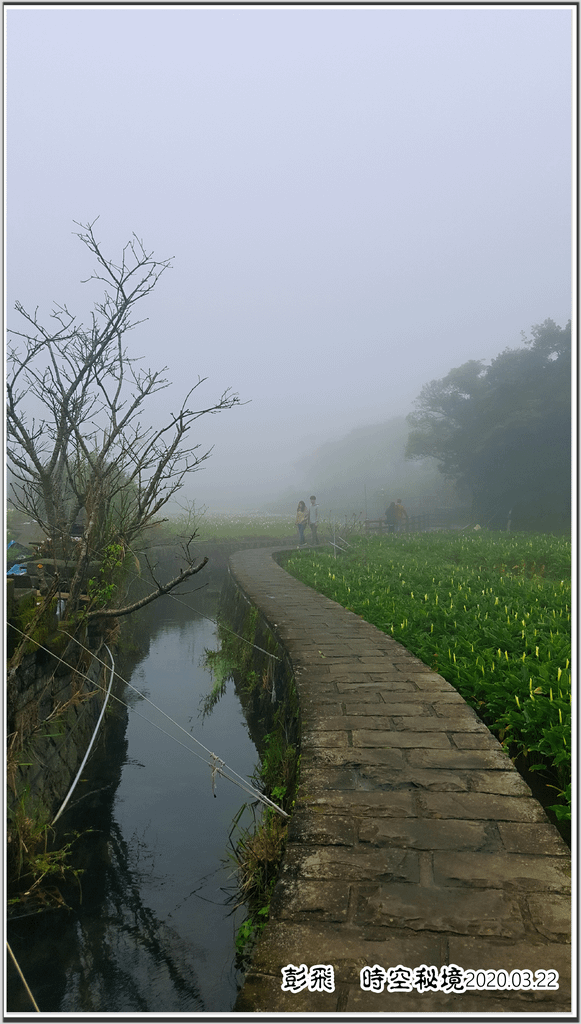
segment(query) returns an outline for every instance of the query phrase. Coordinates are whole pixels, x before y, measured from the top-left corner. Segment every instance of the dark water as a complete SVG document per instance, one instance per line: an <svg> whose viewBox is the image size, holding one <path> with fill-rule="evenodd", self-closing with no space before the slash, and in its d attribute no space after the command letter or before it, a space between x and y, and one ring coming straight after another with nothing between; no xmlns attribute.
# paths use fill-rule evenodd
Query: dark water
<svg viewBox="0 0 581 1024"><path fill-rule="evenodd" d="M234 936L244 915L243 908L231 916L234 885L231 865L225 863L232 820L248 796L229 782L218 776L213 796L211 770L192 753L192 741L126 686L116 691L130 706L129 712L114 704L99 742L62 822L62 833L89 828L96 830L75 844L77 863L83 866L81 904L77 888L62 890L72 909L53 911L9 923L7 936L41 1012L74 1013L186 1013L229 1012L236 997L237 975L234 966ZM149 641L149 653L135 661L129 682L244 777L251 776L258 757L231 682L211 714L201 721L198 705L213 683L201 663L205 648L216 648L215 626L202 616L167 598L152 607L142 626ZM31 1012L32 1006L14 969L10 965L7 974L7 1012ZM195 601L196 607L215 617L215 606Z"/></svg>

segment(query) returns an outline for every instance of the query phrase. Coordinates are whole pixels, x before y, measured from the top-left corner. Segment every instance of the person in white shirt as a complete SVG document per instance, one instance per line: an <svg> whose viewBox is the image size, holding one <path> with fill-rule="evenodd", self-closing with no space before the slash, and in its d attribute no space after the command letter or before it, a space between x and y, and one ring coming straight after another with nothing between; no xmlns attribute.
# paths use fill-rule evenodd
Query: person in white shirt
<svg viewBox="0 0 581 1024"><path fill-rule="evenodd" d="M318 542L317 530L318 522L319 508L316 502L316 496L312 495L310 496L309 521L311 531L313 544L317 546Z"/></svg>

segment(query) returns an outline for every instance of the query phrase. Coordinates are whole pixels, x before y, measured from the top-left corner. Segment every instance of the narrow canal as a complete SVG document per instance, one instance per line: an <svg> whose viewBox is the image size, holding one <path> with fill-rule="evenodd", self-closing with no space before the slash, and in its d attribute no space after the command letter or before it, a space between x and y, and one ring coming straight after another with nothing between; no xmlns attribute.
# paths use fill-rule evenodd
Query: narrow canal
<svg viewBox="0 0 581 1024"><path fill-rule="evenodd" d="M143 698L147 698L245 778L251 777L258 757L232 683L209 715L200 716L200 704L212 688L212 678L203 663L205 649L217 649L215 627L216 601L200 599L200 593L176 601L166 598L142 612L138 635L141 653L134 657L124 678L144 696L121 684L116 691L130 710L114 701L98 744L62 821L61 834L92 829L75 843L75 862L84 868L81 878L82 902L77 887L62 889L70 907L10 921L7 936L41 1013L184 1013L229 1012L236 998L235 933L245 914L242 908L233 913L235 885L227 854L233 818L249 797L230 782L218 776L213 791L211 769L193 753L194 744ZM8 963L7 1011L31 1013L32 1005L13 967ZM250 810L242 818L250 823Z"/></svg>

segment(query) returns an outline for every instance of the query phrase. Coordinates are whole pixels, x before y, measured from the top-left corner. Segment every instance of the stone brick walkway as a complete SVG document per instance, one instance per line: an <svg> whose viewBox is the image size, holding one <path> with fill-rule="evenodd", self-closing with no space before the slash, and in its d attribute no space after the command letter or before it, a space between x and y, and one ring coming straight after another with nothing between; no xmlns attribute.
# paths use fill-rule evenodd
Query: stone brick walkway
<svg viewBox="0 0 581 1024"><path fill-rule="evenodd" d="M302 755L299 793L270 916L234 1010L240 1013L404 1013L569 1015L571 1011L570 852L501 747L453 687L386 634L292 578L276 564L269 549L241 551L231 558L231 571L240 588L262 612L292 658L302 714ZM383 969L456 966L465 971L486 971L470 980L483 988L469 991L388 991L388 984L406 984L404 971L388 975L382 992L361 988L362 967ZM325 971L309 978L314 990L282 991L282 967L333 966L334 991L316 991L325 984ZM493 971L521 971L525 989L493 989ZM553 981L549 971L558 972L558 989L533 988L540 981ZM367 981L381 987L381 970Z"/></svg>

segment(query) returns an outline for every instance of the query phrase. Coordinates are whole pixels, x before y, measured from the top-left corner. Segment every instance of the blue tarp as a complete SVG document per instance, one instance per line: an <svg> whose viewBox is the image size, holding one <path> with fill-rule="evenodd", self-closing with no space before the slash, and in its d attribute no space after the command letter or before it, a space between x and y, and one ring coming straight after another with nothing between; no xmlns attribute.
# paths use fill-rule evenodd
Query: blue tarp
<svg viewBox="0 0 581 1024"><path fill-rule="evenodd" d="M7 571L7 576L12 576L23 575L27 573L27 565L15 564L12 568Z"/></svg>

